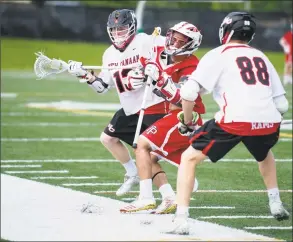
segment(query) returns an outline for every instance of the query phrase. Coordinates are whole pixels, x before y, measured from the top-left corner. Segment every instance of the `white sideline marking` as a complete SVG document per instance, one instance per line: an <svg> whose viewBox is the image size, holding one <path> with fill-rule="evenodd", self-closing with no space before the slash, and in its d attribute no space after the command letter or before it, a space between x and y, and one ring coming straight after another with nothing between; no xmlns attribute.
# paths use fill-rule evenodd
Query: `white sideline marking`
<svg viewBox="0 0 293 242"><path fill-rule="evenodd" d="M272 216L202 216L198 218L203 219L245 219L249 218L250 220L250 218L255 219L271 219L275 217Z"/></svg>
<svg viewBox="0 0 293 242"><path fill-rule="evenodd" d="M54 122L22 122L24 123L19 122L15 123L1 123L2 126L17 126L15 127L22 126L26 127L29 126L39 126L44 127L48 126L65 127L72 127L79 126L77 127L84 126L96 126L101 125L106 126L106 123L93 123L95 122L89 123L85 123L87 122L82 123L78 123Z"/></svg>
<svg viewBox="0 0 293 242"><path fill-rule="evenodd" d="M32 168L39 168L43 166L41 165L1 165L1 168L23 168L27 167Z"/></svg>
<svg viewBox="0 0 293 242"><path fill-rule="evenodd" d="M30 179L39 180L48 180L46 179L50 180L49 179L57 180L61 179L59 180L66 179L94 179L99 177L97 176L70 176L62 177L50 176L48 177L30 177Z"/></svg>
<svg viewBox="0 0 293 242"><path fill-rule="evenodd" d="M58 141L56 142L62 141L66 142L81 141L100 141L100 138L90 137L83 137L81 138L1 138L1 141L4 142L34 142L51 141L51 142ZM280 137L279 142L292 142L292 138L281 138Z"/></svg>
<svg viewBox="0 0 293 242"><path fill-rule="evenodd" d="M64 186L70 186L68 187L72 186L74 187L81 186L115 186L122 185L122 183L65 183L61 185Z"/></svg>
<svg viewBox="0 0 293 242"><path fill-rule="evenodd" d="M112 199L89 194L82 192L25 179L1 174L1 238L13 241L123 241L168 241L190 240L217 241L221 240L240 241L271 241L275 239L245 231L224 226L209 222L190 219L191 233L189 236L184 236L172 235L161 233L171 225L173 215L160 215L140 214L132 215L119 213L119 208L126 205L126 203ZM90 202L97 204L101 207L101 214L86 214L80 212L82 205ZM131 233L126 233L129 229L131 227Z"/></svg>
<svg viewBox="0 0 293 242"><path fill-rule="evenodd" d="M1 91L1 98L15 98L19 95L16 93L2 93Z"/></svg>
<svg viewBox="0 0 293 242"><path fill-rule="evenodd" d="M35 173L39 173L43 174L52 173L69 173L69 171L67 170L41 170L39 171L36 170L32 171L5 171L5 173L12 174L24 174L29 173L27 174L32 173L32 174Z"/></svg>
<svg viewBox="0 0 293 242"><path fill-rule="evenodd" d="M105 110L112 111L116 111L120 109L121 108L121 104L117 103L98 103L82 102L66 100L61 101L41 103L36 102L34 103L30 103L26 104L27 107L36 108L51 108L65 110L98 110L107 111Z"/></svg>
<svg viewBox="0 0 293 242"><path fill-rule="evenodd" d="M235 207L233 206L196 206L192 207L189 207L189 209L235 209Z"/></svg>
<svg viewBox="0 0 293 242"><path fill-rule="evenodd" d="M4 142L41 142L75 142L96 141L100 141L100 138L90 137L81 137L77 138L1 138L1 141Z"/></svg>
<svg viewBox="0 0 293 242"><path fill-rule="evenodd" d="M264 190L197 190L196 193L265 193L268 191ZM106 191L95 191L92 193L101 194L105 194L110 193L108 194L115 193L116 193L116 191L112 191L108 190ZM292 193L292 190L279 190L279 192L290 193ZM139 191L130 191L127 193L139 193ZM127 200L134 200L134 198L124 198ZM158 190L154 190L153 193L159 193L159 191ZM159 200L162 198L158 198Z"/></svg>
<svg viewBox="0 0 293 242"><path fill-rule="evenodd" d="M290 227L280 227L274 226L276 227L272 226L265 227L263 226L259 226L257 227L244 227L244 229L253 230L292 230L292 226Z"/></svg>
<svg viewBox="0 0 293 242"><path fill-rule="evenodd" d="M70 113L48 112L1 112L1 116L30 116L45 117L50 116L55 117L64 117L71 116L69 117L80 116L91 116L90 114L84 113Z"/></svg>
<svg viewBox="0 0 293 242"><path fill-rule="evenodd" d="M37 162L48 163L52 163L56 162L61 163L69 163L73 162L88 163L97 163L118 162L118 160L112 159L48 159L44 160L1 160L2 163L32 163ZM257 162L253 159L221 159L220 162ZM290 159L275 159L277 163L278 162L292 162L292 158L288 158ZM206 162L210 162L207 158Z"/></svg>

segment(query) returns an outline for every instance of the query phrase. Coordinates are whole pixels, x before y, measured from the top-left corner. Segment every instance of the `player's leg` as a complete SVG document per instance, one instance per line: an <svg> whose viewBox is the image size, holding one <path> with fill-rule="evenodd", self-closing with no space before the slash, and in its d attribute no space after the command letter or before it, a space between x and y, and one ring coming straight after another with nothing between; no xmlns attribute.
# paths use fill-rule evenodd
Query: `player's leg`
<svg viewBox="0 0 293 242"><path fill-rule="evenodd" d="M136 156L138 172L140 179L139 185L140 189L139 197L135 201L128 205L124 206L120 208L120 212L125 213L132 213L144 210L153 210L156 206L156 202L153 195L152 182L152 162L150 152L151 152L151 148L149 144L146 140L142 139L139 136L137 148L135 152Z"/></svg>
<svg viewBox="0 0 293 242"><path fill-rule="evenodd" d="M156 204L153 194L152 181L152 165L151 152L154 147L158 148L162 144L164 140L166 135L164 127L166 126L166 122L159 120L146 129L147 125L160 117L161 116L155 115L146 115L144 118L144 125L142 128L144 132L140 135L135 153L136 157L136 163L140 180L140 193L137 200L133 202L129 205L125 206L120 209L121 212L135 212L143 210L149 210L155 208Z"/></svg>
<svg viewBox="0 0 293 242"><path fill-rule="evenodd" d="M122 164L126 171L124 178L124 182L121 187L117 190L116 195L121 196L125 194L130 191L133 186L139 183L139 178L137 175L137 169L135 163L130 154L126 146L120 141L122 140L130 145L132 141L132 134L135 129L135 122L137 121L137 117L133 115L127 116L125 115L124 111L121 109L117 111L107 127L105 129L103 133L101 134L100 139L102 143L108 150L113 156L116 159Z"/></svg>
<svg viewBox="0 0 293 242"><path fill-rule="evenodd" d="M175 193L171 185L169 184L168 179L166 174L163 170L161 166L158 162L159 158L155 155L153 154L151 155L152 165L152 178L154 185L158 188L160 193L162 197L162 201L161 203L156 209L153 213L156 214L165 214L174 213L176 209Z"/></svg>
<svg viewBox="0 0 293 242"><path fill-rule="evenodd" d="M258 162L259 169L260 173L263 178L264 183L267 189L271 214L278 220L284 220L289 219L289 215L288 211L284 208L280 198L279 190L277 180L277 174L275 160L273 153L270 149L278 142L279 131L273 134L262 136L254 136L244 137L243 142L246 147L255 158Z"/></svg>
<svg viewBox="0 0 293 242"><path fill-rule="evenodd" d="M214 120L209 120L200 128L194 133L191 139L191 146L185 151L183 153L181 157L181 162L178 170L177 179L177 197L176 195L177 206L176 215L171 229L166 232L176 234L189 234L189 227L187 218L189 217L189 207L191 195L193 188L197 165L201 163L208 156L212 162L216 162L223 157L234 147L241 141L241 137L229 134L223 130L216 124Z"/></svg>

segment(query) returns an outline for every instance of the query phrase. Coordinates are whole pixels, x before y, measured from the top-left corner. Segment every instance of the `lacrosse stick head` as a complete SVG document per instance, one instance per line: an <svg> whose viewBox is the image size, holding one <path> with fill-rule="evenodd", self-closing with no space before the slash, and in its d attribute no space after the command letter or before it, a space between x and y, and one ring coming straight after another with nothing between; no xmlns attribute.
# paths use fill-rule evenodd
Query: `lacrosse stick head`
<svg viewBox="0 0 293 242"><path fill-rule="evenodd" d="M37 57L35 62L34 65L34 71L38 79L42 79L52 74L57 74L67 71L68 65L67 63L61 60L53 59L51 59L43 54L42 52L39 52L35 53Z"/></svg>

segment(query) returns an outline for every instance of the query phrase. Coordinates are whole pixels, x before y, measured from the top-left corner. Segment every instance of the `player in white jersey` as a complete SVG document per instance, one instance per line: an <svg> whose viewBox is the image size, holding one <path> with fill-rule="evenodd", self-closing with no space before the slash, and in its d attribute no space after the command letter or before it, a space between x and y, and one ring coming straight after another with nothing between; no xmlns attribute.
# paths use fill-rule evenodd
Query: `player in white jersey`
<svg viewBox="0 0 293 242"><path fill-rule="evenodd" d="M121 187L117 190L116 195L121 196L128 192L132 186L139 183L139 179L136 166L127 148L121 141L126 143L132 145L145 89L145 76L141 68L140 58L145 57L150 58L153 46L160 46L164 44L165 38L161 36L154 36L141 33L136 35L137 25L137 21L133 11L126 9L113 11L109 16L107 24L107 29L112 45L104 52L103 56L102 65L106 67L121 67L121 69L104 70L97 75L84 70L81 62L70 62L69 73L78 77L86 79L89 86L98 93L105 93L112 87L116 87L122 108L116 112L112 119L101 135L100 139L103 144L111 153L124 167L126 171L124 182ZM141 130L142 133L146 128L165 115L167 110L167 105L164 99L152 93L148 97L146 101L146 107Z"/></svg>
<svg viewBox="0 0 293 242"><path fill-rule="evenodd" d="M201 59L197 68L183 86L180 92L182 99L184 118L179 120L179 131L183 134L192 128L192 112L194 101L197 97L199 92L213 93L214 99L220 108L213 119L208 121L193 133L190 140L191 146L182 154L177 179L177 210L172 226L168 232L178 234L189 234L188 218L190 198L194 180L196 166L207 157L213 162L216 162L225 156L233 147L242 142L258 162L260 172L268 192L270 210L272 215L278 220L289 219L289 214L283 206L279 194L276 171L275 162L271 148L277 143L279 135L279 129L283 114L288 110L288 103L283 86L275 69L264 53L247 45L254 37L256 27L255 18L251 14L244 12L232 12L226 16L221 25L219 31L221 46L210 51Z"/></svg>

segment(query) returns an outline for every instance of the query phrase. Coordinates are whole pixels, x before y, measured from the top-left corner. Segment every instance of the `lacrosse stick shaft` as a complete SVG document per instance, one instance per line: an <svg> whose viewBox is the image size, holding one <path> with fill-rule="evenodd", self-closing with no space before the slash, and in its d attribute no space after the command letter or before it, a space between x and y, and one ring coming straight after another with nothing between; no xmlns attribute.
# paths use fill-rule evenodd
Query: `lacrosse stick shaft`
<svg viewBox="0 0 293 242"><path fill-rule="evenodd" d="M152 84L152 79L149 77L147 77L146 87L144 93L143 99L140 112L138 121L136 129L133 143L132 147L136 149L137 148L137 144L138 138L139 137L141 128L144 115L146 103L147 96L150 88L151 82ZM153 45L155 44L155 38L161 34L161 28L159 27L157 27L153 30L155 31L151 34L154 36L153 41L154 42Z"/></svg>
<svg viewBox="0 0 293 242"><path fill-rule="evenodd" d="M138 138L139 137L141 128L144 115L145 110L145 106L148 93L151 85L152 80L149 76L147 79L146 86L144 93L143 99L140 112L136 130L134 139L133 144L133 148L137 148L137 144Z"/></svg>

